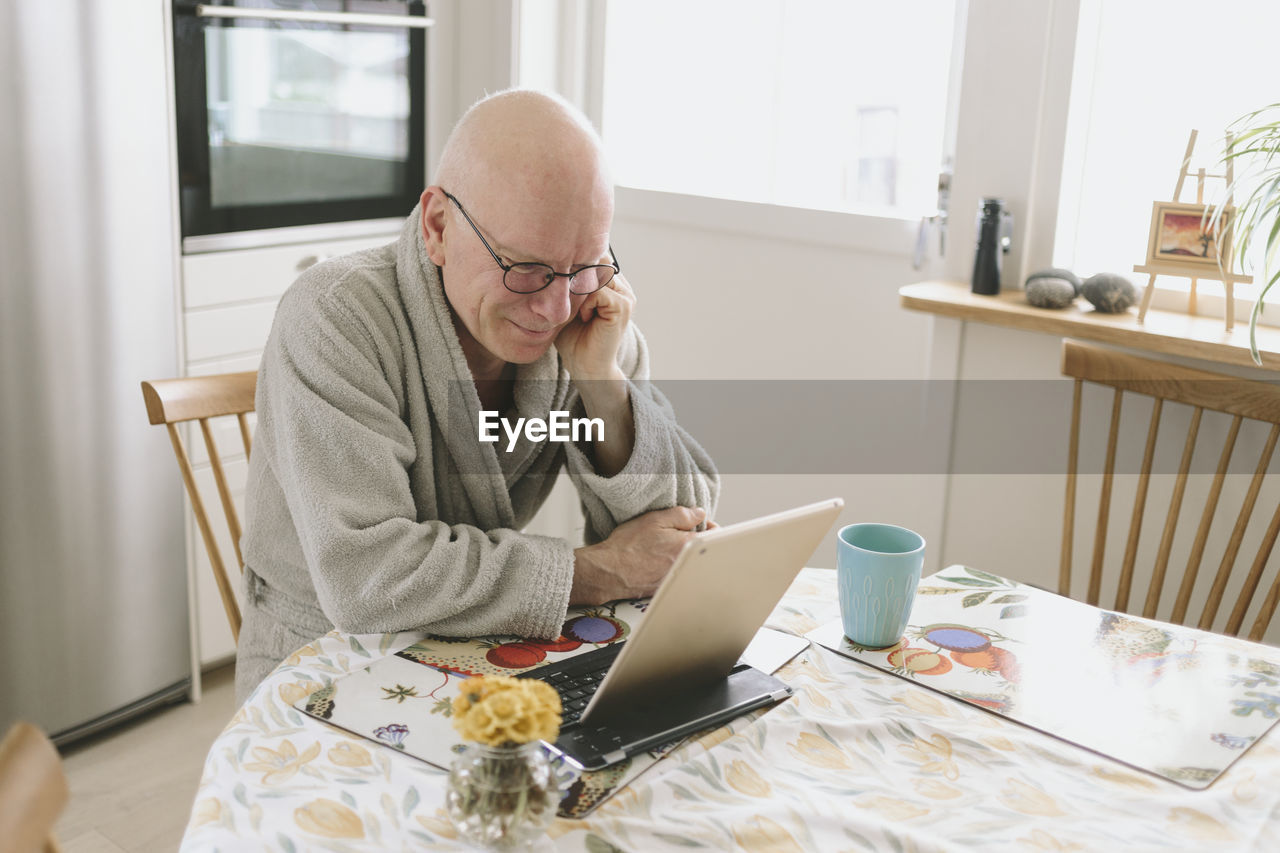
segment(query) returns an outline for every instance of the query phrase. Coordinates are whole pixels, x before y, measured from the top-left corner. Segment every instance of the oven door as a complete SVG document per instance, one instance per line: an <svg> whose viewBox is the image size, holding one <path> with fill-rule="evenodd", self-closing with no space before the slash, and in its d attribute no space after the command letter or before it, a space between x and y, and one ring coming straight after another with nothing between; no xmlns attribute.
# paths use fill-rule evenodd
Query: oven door
<svg viewBox="0 0 1280 853"><path fill-rule="evenodd" d="M182 237L292 226L405 216L412 209L424 185L426 104L425 3L368 0L212 0L207 3L174 0L175 92Z"/></svg>

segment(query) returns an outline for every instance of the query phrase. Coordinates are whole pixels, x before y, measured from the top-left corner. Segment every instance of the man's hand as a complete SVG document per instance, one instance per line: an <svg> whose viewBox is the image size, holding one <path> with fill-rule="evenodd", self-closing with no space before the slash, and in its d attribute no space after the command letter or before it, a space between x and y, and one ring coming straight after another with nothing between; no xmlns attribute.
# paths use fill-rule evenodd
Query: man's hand
<svg viewBox="0 0 1280 853"><path fill-rule="evenodd" d="M635 303L635 297L624 277L619 274L607 286L586 297L573 319L558 334L555 344L580 395L588 417L602 419L604 423L604 440L593 445L592 456L597 472L608 478L622 470L631 456L634 446L634 423L626 377L616 363L619 348Z"/></svg>
<svg viewBox="0 0 1280 853"><path fill-rule="evenodd" d="M637 598L651 595L669 571L680 551L699 525L706 520L706 511L700 508L675 507L668 509L651 511L618 526L607 539L597 544L575 550L574 578L569 604L598 604L621 598Z"/></svg>
<svg viewBox="0 0 1280 853"><path fill-rule="evenodd" d="M618 377L616 362L618 350L635 304L635 296L624 276L617 274L609 284L589 296L583 301L574 317L558 334L555 344L571 377L578 381L610 380Z"/></svg>

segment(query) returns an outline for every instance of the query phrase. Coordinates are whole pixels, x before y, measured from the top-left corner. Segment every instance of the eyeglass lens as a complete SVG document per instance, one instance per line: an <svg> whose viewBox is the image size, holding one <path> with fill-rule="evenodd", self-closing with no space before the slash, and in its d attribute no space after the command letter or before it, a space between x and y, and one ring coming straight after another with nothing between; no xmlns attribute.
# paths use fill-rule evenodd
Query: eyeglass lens
<svg viewBox="0 0 1280 853"><path fill-rule="evenodd" d="M505 276L504 282L507 288L518 293L530 293L538 291L550 285L556 277L555 272L550 266L534 263L523 263L512 266ZM615 271L611 265L596 265L581 269L575 273L570 281L570 292L579 295L590 294L607 285L613 278Z"/></svg>

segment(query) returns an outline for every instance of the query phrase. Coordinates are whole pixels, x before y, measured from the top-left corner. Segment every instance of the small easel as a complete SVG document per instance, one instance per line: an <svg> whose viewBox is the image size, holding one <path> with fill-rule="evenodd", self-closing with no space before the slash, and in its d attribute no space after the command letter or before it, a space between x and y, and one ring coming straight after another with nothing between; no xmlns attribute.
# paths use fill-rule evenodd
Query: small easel
<svg viewBox="0 0 1280 853"><path fill-rule="evenodd" d="M1234 158L1227 157L1225 175L1209 175L1203 167L1196 170L1196 205L1204 205L1204 188L1206 178L1224 178L1229 192L1223 207L1224 214L1218 221L1222 236L1216 254L1226 266L1192 265L1159 257L1160 225L1159 202L1153 217L1146 264L1133 266L1133 272L1149 274L1149 278L1138 311L1137 322L1143 324L1152 298L1156 276L1162 274L1190 278L1188 313L1195 316L1197 312L1197 284L1200 279L1222 281L1225 289L1225 331L1232 332L1234 324L1234 283L1251 283L1254 277L1234 274L1229 271L1233 258L1231 241L1232 225L1227 215L1232 209L1230 189L1234 181ZM1193 174L1189 167L1198 134L1194 128L1191 132L1173 196L1173 203L1178 203L1187 177ZM1226 137L1226 151L1230 153L1234 139L1229 132Z"/></svg>

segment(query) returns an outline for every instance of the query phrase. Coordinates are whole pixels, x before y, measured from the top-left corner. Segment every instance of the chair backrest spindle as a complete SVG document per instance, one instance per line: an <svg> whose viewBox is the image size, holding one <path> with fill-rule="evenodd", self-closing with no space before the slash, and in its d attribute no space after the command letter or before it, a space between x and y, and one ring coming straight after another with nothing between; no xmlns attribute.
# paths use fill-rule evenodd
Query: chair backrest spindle
<svg viewBox="0 0 1280 853"><path fill-rule="evenodd" d="M1209 533L1221 495L1222 489L1243 418L1237 414L1233 419L1230 429L1219 458L1219 464L1206 499L1199 525L1175 603L1171 619L1180 624L1184 622L1192 593L1198 575Z"/></svg>
<svg viewBox="0 0 1280 853"><path fill-rule="evenodd" d="M1109 433L1095 535L1093 558L1087 594L1087 603L1096 606L1099 602L1102 577L1103 561L1110 514L1110 503L1114 477L1117 439L1118 439L1123 390L1117 388L1114 393L1111 422L1111 428Z"/></svg>
<svg viewBox="0 0 1280 853"><path fill-rule="evenodd" d="M1120 611L1127 611L1132 585L1132 581L1144 515L1160 421L1163 408L1163 399L1155 398L1142 465L1130 523L1130 529L1120 574L1114 608Z"/></svg>
<svg viewBox="0 0 1280 853"><path fill-rule="evenodd" d="M1188 429L1178 473L1176 478L1162 535L1153 570L1153 575L1143 610L1143 616L1147 618L1155 618L1163 588L1186 487L1203 411L1201 407L1196 407Z"/></svg>
<svg viewBox="0 0 1280 853"><path fill-rule="evenodd" d="M244 564L240 549L241 528L230 489L227 482L214 437L210 428L208 418L200 418L199 421L210 463L226 520L231 536L233 547L241 573L243 573Z"/></svg>
<svg viewBox="0 0 1280 853"><path fill-rule="evenodd" d="M1059 580L1059 595L1070 596L1070 580L1073 550L1075 502L1077 479L1079 436L1083 381L1077 379L1074 383L1072 416L1071 420L1068 459L1068 468L1066 478L1066 496L1064 508L1064 535L1062 539Z"/></svg>
<svg viewBox="0 0 1280 853"><path fill-rule="evenodd" d="M1240 513L1238 517L1202 613L1199 627L1208 630L1215 618L1242 542L1246 528L1251 518L1280 434L1280 424L1273 424L1266 443L1261 453ZM1246 577L1241 593L1240 602L1247 602L1255 595L1265 561L1261 564L1255 565ZM1242 609L1237 620L1236 611L1239 607L1239 601L1225 629L1230 633L1238 633L1244 614Z"/></svg>

